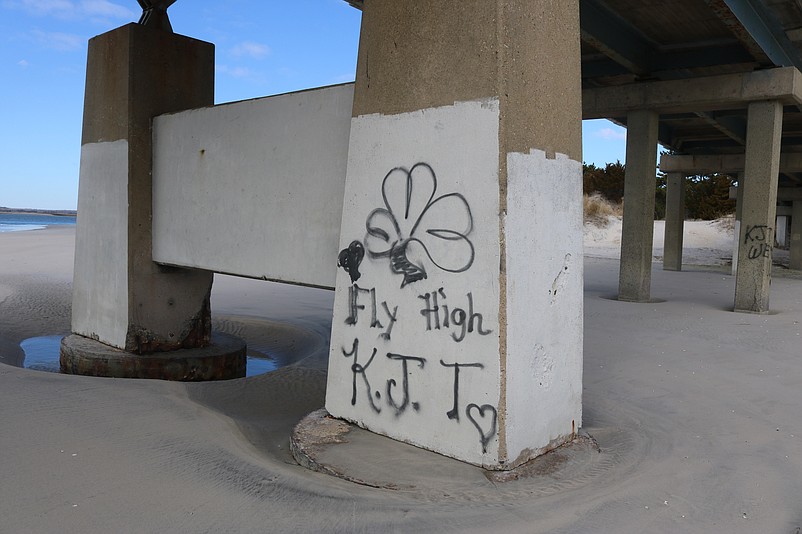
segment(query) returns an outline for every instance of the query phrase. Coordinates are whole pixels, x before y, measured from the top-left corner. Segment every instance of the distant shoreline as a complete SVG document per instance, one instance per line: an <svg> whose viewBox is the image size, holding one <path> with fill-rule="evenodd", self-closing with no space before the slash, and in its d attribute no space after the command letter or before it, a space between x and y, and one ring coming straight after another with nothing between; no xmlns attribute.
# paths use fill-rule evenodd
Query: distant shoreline
<svg viewBox="0 0 802 534"><path fill-rule="evenodd" d="M77 210L51 210L39 209L17 208L9 208L0 206L0 214L32 214L41 215L64 216L77 216Z"/></svg>

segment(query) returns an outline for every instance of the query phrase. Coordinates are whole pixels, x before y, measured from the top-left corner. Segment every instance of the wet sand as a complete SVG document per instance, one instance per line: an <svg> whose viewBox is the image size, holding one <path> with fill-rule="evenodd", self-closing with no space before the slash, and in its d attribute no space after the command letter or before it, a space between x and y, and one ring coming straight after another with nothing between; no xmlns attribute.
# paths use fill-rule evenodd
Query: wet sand
<svg viewBox="0 0 802 534"><path fill-rule="evenodd" d="M287 449L293 424L323 404L331 292L221 277L216 280L212 303L216 327L242 336L259 351L273 352L289 346L295 363L266 375L224 382L193 384L65 376L0 365L0 532L81 532L352 532L356 531L529 532L799 532L802 515L802 281L781 271L772 283L771 316L731 313L734 278L718 270L698 266L684 272L665 272L654 264L652 296L666 301L658 304L632 304L606 299L616 293L618 262L592 257L586 259L585 312L584 428L598 440L602 452L584 462L565 462L515 482L491 483L475 468L462 469L445 458L443 466L457 474L438 482L436 472L399 490L369 488L297 467ZM68 332L73 229L50 229L42 231L0 234L0 358L7 362L23 357L18 345L24 338ZM387 446L386 468L406 473L417 458Z"/></svg>

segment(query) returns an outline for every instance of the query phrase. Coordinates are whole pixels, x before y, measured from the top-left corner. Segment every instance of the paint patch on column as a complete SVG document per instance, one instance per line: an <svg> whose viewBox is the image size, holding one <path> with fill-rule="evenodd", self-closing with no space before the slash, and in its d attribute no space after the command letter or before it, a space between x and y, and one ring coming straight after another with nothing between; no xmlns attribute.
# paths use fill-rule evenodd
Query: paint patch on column
<svg viewBox="0 0 802 534"><path fill-rule="evenodd" d="M332 258L332 269L338 264L326 404L329 413L354 422L370 430L479 465L495 466L498 462L499 334L498 101L485 100L389 116L371 115L354 118L352 122L339 258ZM362 262L358 262L359 250L365 250Z"/></svg>
<svg viewBox="0 0 802 534"><path fill-rule="evenodd" d="M521 462L544 452L570 438L575 430L571 424L581 425L582 363L582 200L582 164L558 153L553 160L543 151L533 150L527 154L514 153L507 156L508 181L506 229L507 273L507 344L506 435L509 457Z"/></svg>
<svg viewBox="0 0 802 534"><path fill-rule="evenodd" d="M72 328L73 332L118 348L125 348L129 320L128 308L128 143L125 139L112 142L88 143L81 147L78 214L72 308Z"/></svg>
<svg viewBox="0 0 802 534"><path fill-rule="evenodd" d="M532 349L531 370L531 375L536 385L542 388L550 388L554 374L554 359L551 355L547 353L545 348L541 345L537 345Z"/></svg>

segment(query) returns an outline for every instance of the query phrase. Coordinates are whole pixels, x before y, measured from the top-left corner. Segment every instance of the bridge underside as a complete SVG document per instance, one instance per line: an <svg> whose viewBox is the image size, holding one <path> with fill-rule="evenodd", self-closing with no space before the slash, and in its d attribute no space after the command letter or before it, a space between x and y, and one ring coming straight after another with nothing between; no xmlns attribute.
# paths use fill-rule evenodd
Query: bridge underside
<svg viewBox="0 0 802 534"><path fill-rule="evenodd" d="M802 166L777 164L777 157L791 158L802 152L802 53L802 9L797 1L713 0L680 0L668 2L642 2L635 0L580 0L583 119L606 118L629 129L627 153L627 188L619 295L623 300L649 301L652 229L651 225L652 187L641 184L653 179L651 152L656 152L655 140L674 155L664 157L660 166L676 178L668 180L669 189L682 189L682 176L714 172L731 173L747 191L738 203L749 205L742 235L737 236L733 272L738 273L738 242L748 244L738 282L735 309L760 313L768 311L768 282L773 235L754 249L748 229L759 227L773 233L777 187L786 193L802 186ZM682 191L669 191L666 249L665 269L680 269L682 260ZM802 221L797 220L791 230L792 268L802 268ZM774 102L773 117L760 119L753 103ZM711 156L740 156L740 165L711 165ZM767 139L749 148L749 135L766 128L773 130ZM364 0L345 0L362 10ZM757 176L750 182L749 160ZM802 215L802 206L797 202L792 212ZM748 257L758 253L763 262ZM780 201L791 210L791 201Z"/></svg>

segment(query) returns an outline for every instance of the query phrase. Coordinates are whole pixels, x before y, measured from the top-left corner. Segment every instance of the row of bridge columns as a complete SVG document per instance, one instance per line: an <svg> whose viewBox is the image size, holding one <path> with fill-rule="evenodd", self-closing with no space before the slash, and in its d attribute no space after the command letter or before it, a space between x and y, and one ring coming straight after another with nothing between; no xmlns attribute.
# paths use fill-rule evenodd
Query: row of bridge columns
<svg viewBox="0 0 802 534"><path fill-rule="evenodd" d="M768 313L776 212L782 120L782 103L775 101L757 101L748 104L748 123L745 158L738 191L737 255L733 257L736 286L733 309L737 312ZM627 158L619 288L619 300L645 302L651 299L650 288L654 202L654 184L656 161L658 114L650 111L635 111L628 115ZM681 270L684 214L684 173L669 172L667 178L665 243L663 267L667 270ZM795 216L792 231L792 268L798 268L801 221ZM796 201L794 213L801 216L802 206Z"/></svg>

